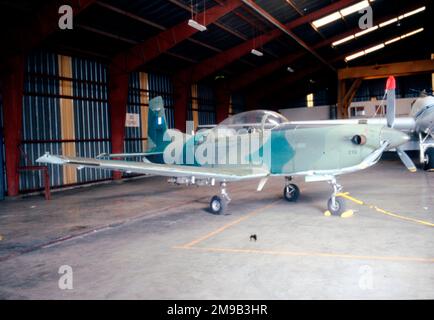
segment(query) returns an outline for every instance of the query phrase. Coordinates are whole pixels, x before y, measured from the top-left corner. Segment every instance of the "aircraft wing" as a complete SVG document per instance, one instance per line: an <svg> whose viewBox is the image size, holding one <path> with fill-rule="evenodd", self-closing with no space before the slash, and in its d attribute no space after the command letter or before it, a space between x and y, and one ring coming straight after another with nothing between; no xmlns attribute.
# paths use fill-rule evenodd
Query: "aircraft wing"
<svg viewBox="0 0 434 320"><path fill-rule="evenodd" d="M194 176L197 178L213 178L217 181L235 181L267 177L270 173L269 170L258 167L243 167L229 168L214 167L162 164L158 164L147 162L138 162L114 160L103 160L90 158L72 157L53 155L47 153L36 160L36 162L41 163L46 163L62 165L71 165L80 168L86 167L122 171L130 173L148 174L172 177L179 177Z"/></svg>

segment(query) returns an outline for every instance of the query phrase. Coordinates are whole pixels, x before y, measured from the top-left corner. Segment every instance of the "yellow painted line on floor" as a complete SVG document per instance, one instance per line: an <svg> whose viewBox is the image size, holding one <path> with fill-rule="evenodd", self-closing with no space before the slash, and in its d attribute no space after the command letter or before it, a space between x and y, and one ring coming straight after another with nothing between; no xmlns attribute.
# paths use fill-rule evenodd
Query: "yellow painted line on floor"
<svg viewBox="0 0 434 320"><path fill-rule="evenodd" d="M296 257L303 256L319 257L332 258L339 258L357 260L374 260L389 261L400 262L402 261L411 262L434 263L434 258L413 257L387 256L354 255L334 253L314 252L307 252L285 251L268 250L250 249L238 249L224 248L202 247L189 247L184 246L180 247L173 247L179 249L193 250L209 252L232 253L259 254L282 256L292 256Z"/></svg>
<svg viewBox="0 0 434 320"><path fill-rule="evenodd" d="M425 225L432 227L434 227L434 223L428 222L426 221L413 218L400 215L380 208L374 205L369 205L360 200L355 198L351 196L350 197L348 192L346 193L342 193L338 195L356 203L360 205L365 205L372 209L373 209L377 212L396 218L403 220L409 221L420 224Z"/></svg>
<svg viewBox="0 0 434 320"><path fill-rule="evenodd" d="M258 213L262 210L269 208L281 201L281 199L278 200L273 202L269 204L256 209L243 216L242 217L231 222L205 235L186 244L182 246L176 248L189 248L205 240L214 236L235 225L249 218Z"/></svg>
<svg viewBox="0 0 434 320"><path fill-rule="evenodd" d="M364 202L349 195L349 192L344 192L346 193L340 193L336 195L339 196L340 196L347 199L352 201L360 205L363 205L364 203Z"/></svg>

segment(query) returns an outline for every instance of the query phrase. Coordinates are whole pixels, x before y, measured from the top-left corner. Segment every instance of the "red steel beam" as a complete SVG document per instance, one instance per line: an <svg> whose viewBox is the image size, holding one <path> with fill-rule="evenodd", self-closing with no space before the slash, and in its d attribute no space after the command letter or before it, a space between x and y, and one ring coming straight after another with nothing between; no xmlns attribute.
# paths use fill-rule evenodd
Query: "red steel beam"
<svg viewBox="0 0 434 320"><path fill-rule="evenodd" d="M19 147L21 143L22 133L22 109L24 85L24 56L19 56L10 60L9 69L3 80L2 92L3 102L4 128L6 168L8 191L8 196L17 196L19 193L19 174L18 170L20 158L20 151Z"/></svg>
<svg viewBox="0 0 434 320"><path fill-rule="evenodd" d="M226 87L222 86L217 86L214 91L216 100L216 122L219 123L226 119L229 115L230 97L230 93L227 89Z"/></svg>
<svg viewBox="0 0 434 320"><path fill-rule="evenodd" d="M117 55L113 60L113 64L125 72L131 72L170 49L179 43L187 39L199 31L189 26L186 21L184 21L173 27L161 32L157 35L143 42L124 52ZM221 17L241 6L242 2L239 0L227 0L223 6L217 5L207 10L196 15L195 19L199 22L208 25L216 22Z"/></svg>
<svg viewBox="0 0 434 320"><path fill-rule="evenodd" d="M196 82L213 73L250 52L252 48L256 48L277 38L284 33L278 29L274 29L274 30L256 37L228 50L213 56L192 67L183 70L179 73L184 77L189 77L192 82ZM334 12L337 10L344 8L358 1L359 0L340 0L321 9L294 20L284 26L288 29L292 29L305 23L310 22L318 18Z"/></svg>
<svg viewBox="0 0 434 320"><path fill-rule="evenodd" d="M188 80L184 78L174 77L173 79L174 95L175 128L182 132L186 132L187 111L187 107L191 94L191 84Z"/></svg>
<svg viewBox="0 0 434 320"><path fill-rule="evenodd" d="M125 73L118 73L110 67L108 101L110 109L111 142L112 153L123 153L125 136L125 128L126 112L128 97L128 92L129 74ZM115 171L113 174L113 179L117 180L121 178L121 172Z"/></svg>

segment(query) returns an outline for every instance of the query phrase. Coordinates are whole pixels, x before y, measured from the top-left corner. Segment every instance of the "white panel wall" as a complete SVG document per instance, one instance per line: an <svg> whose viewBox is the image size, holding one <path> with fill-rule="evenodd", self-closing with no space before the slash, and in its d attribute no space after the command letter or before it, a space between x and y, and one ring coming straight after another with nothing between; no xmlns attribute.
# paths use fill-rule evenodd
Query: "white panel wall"
<svg viewBox="0 0 434 320"><path fill-rule="evenodd" d="M278 111L283 115L290 121L295 121L318 120L326 120L330 119L330 106L318 106L310 108L298 108L282 109Z"/></svg>

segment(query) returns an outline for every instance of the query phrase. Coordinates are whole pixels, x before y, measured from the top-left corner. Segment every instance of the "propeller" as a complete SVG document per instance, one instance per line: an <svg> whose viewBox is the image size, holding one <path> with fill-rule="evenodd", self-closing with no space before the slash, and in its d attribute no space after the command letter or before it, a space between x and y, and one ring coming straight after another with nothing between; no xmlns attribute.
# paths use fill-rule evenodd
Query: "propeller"
<svg viewBox="0 0 434 320"><path fill-rule="evenodd" d="M396 114L396 92L395 94L396 86L396 81L394 77L390 76L387 81L386 85L387 103L386 116L387 122L387 126L392 129L394 126ZM403 163L410 172L415 172L417 171L416 167L414 163L401 146L395 148L398 155Z"/></svg>
<svg viewBox="0 0 434 320"><path fill-rule="evenodd" d="M414 163L402 148L401 146L396 148L397 153L401 160L410 172L415 172L417 171L416 167Z"/></svg>

